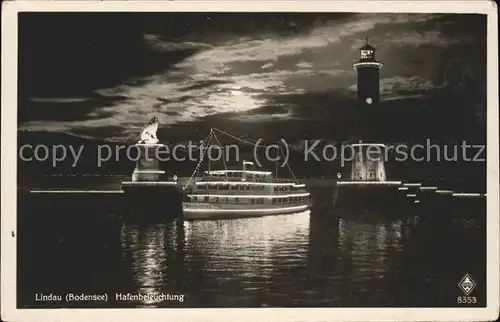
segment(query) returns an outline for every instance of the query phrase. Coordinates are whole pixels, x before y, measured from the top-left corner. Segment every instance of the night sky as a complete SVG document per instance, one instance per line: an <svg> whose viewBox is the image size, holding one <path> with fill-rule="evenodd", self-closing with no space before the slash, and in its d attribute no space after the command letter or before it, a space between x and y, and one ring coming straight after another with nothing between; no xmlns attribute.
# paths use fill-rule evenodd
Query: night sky
<svg viewBox="0 0 500 322"><path fill-rule="evenodd" d="M195 139L207 134L210 127L214 126L238 135L264 138L289 137L293 139L321 137L343 139L348 137L351 126L346 115L355 108L356 92L356 73L352 65L359 57L358 50L368 36L369 43L377 49L377 59L385 64L381 72L381 108L386 122L394 125L391 134L426 126L400 112L409 110L417 115L420 110L428 112L419 120L435 119L435 126L463 127L463 123L453 123L453 119L462 117L481 125L480 112L485 110L486 64L486 16L477 15L381 14L314 14L128 13L21 13L19 20L19 132L68 134L87 138L125 142L135 141L142 126L153 116L158 116L161 126L158 135L161 140Z"/></svg>

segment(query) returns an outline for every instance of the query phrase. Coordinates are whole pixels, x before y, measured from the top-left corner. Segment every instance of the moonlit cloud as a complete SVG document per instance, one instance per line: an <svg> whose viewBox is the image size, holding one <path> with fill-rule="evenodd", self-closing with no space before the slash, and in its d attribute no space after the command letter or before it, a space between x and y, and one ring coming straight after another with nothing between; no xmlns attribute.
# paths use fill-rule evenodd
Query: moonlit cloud
<svg viewBox="0 0 500 322"><path fill-rule="evenodd" d="M469 37L451 38L444 36L441 32L434 30L425 32L413 30L414 31L407 31L403 33L399 33L389 32L386 36L386 38L383 42L384 45L403 46L413 45L414 46L426 45L439 46L449 46L455 44L463 44L461 45L473 44L475 40L473 37Z"/></svg>
<svg viewBox="0 0 500 322"><path fill-rule="evenodd" d="M444 84L439 84L433 81L428 78L416 76L410 77L394 76L396 77L382 78L380 81L380 93L383 100L392 100L406 98L417 98L425 96L430 93L430 91L440 88ZM357 88L357 84L354 84L349 87L349 91L356 92Z"/></svg>
<svg viewBox="0 0 500 322"><path fill-rule="evenodd" d="M397 76L395 77L385 78L381 79L380 84L380 92L382 96L389 95L399 92L405 91L409 93L423 91L429 91L437 88L440 86L431 80L426 78L416 76L412 77L405 77Z"/></svg>
<svg viewBox="0 0 500 322"><path fill-rule="evenodd" d="M148 34L144 34L144 38L151 48L157 51L164 51L164 52L181 50L196 49L205 49L212 48L212 46L208 44L203 43L189 42L182 42L178 43L174 42L170 42L163 40L160 36L156 35Z"/></svg>
<svg viewBox="0 0 500 322"><path fill-rule="evenodd" d="M69 97L65 98L63 97L43 98L34 97L29 99L30 101L40 103L53 103L57 104L60 103L78 103L85 102L89 100L89 98L77 97Z"/></svg>
<svg viewBox="0 0 500 322"><path fill-rule="evenodd" d="M272 63L267 63L263 65L262 64L261 68L264 69L270 68L274 66L274 64Z"/></svg>
<svg viewBox="0 0 500 322"><path fill-rule="evenodd" d="M264 113L260 114L242 115L237 115L239 116L233 115L228 118L230 119L252 123L253 122L258 123L263 122L284 121L288 121L296 118L292 113L290 110L289 112L285 113L280 113L270 114Z"/></svg>
<svg viewBox="0 0 500 322"><path fill-rule="evenodd" d="M300 62L296 64L296 67L302 69L308 69L313 67L313 64L312 64L308 62Z"/></svg>
<svg viewBox="0 0 500 322"><path fill-rule="evenodd" d="M97 129L109 127L121 128L110 138L118 140L128 140L136 136L143 124L153 115L158 117L162 127L202 120L210 116L227 115L227 120L243 122L258 122L264 120L282 121L306 117L307 113L296 114L291 107L281 112L267 112L262 108L275 102L279 97L315 93L326 93L338 90L355 91L356 73L352 65L358 58L358 47L364 44L364 38L369 36L372 42L379 45L377 49L386 66L382 71L381 94L386 100L412 97L417 98L442 85L435 81L429 71L436 68L422 56L422 61L415 63L412 54L398 54L412 47L429 45L428 54L439 55L441 49L435 48L459 44L464 40L468 45L474 42L473 36L447 35L439 24L445 15L409 14L360 14L345 18L318 23L315 27L284 37L271 32L255 34L250 33L244 37L232 37L228 39L208 39L201 41L173 41L152 33L144 34L144 41L153 52L166 53L187 50L194 50L191 55L164 70L159 70L153 75L139 77L133 80L125 80L122 84L96 90L93 94L104 102L88 113L89 119L62 122L34 120L21 125L20 129L38 130L60 132L72 132L80 128ZM33 102L68 103L87 100L91 98L63 98L31 98ZM404 68L411 69L411 73L400 74Z"/></svg>

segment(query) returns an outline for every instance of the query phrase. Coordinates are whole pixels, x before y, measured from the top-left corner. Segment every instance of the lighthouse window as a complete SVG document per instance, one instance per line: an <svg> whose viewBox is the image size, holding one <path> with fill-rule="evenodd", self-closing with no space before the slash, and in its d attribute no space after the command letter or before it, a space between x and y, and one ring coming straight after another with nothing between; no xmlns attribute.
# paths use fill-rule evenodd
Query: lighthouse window
<svg viewBox="0 0 500 322"><path fill-rule="evenodd" d="M361 50L361 59L368 59L373 57L373 50Z"/></svg>

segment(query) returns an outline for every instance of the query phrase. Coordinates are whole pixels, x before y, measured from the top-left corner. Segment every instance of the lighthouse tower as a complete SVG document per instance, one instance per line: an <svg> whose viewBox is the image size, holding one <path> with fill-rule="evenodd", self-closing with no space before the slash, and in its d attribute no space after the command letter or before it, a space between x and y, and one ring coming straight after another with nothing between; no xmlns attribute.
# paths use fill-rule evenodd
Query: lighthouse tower
<svg viewBox="0 0 500 322"><path fill-rule="evenodd" d="M360 48L360 58L354 65L358 75L357 82L357 98L359 110L358 138L364 142L374 141L374 137L377 132L374 128L378 125L374 124L375 116L380 99L380 94L379 87L380 79L379 70L383 65L375 59L375 48L368 44L368 39L365 39L365 45ZM384 162L386 153L386 145L375 143L352 144L355 155L352 163L351 174L351 180L356 181L387 181Z"/></svg>
<svg viewBox="0 0 500 322"><path fill-rule="evenodd" d="M368 44L368 40L366 37L364 46L360 48L360 59L353 65L356 70L358 75L357 82L357 97L359 105L367 107L372 106L377 106L380 100L380 90L379 86L380 80L379 69L382 68L383 64L377 61L375 55L376 49Z"/></svg>
<svg viewBox="0 0 500 322"><path fill-rule="evenodd" d="M334 196L334 207L340 210L343 216L351 215L356 216L365 214L386 216L387 215L399 215L399 202L401 195L399 188L402 182L389 180L386 170L386 163L390 149L385 144L378 142L384 140L380 135L382 131L380 121L380 70L383 65L376 60L375 48L369 45L366 38L364 46L360 48L360 59L352 65L357 72L357 89L356 120L354 128L355 139L360 142L351 145L351 165L345 169L348 174L342 179L337 180Z"/></svg>

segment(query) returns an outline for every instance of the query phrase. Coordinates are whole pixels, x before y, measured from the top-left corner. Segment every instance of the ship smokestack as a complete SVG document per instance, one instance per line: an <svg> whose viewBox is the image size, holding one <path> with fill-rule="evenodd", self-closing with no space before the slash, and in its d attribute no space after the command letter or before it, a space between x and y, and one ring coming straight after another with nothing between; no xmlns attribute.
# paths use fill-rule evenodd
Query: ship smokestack
<svg viewBox="0 0 500 322"><path fill-rule="evenodd" d="M253 171L254 169L254 163L250 161L243 161L243 170Z"/></svg>

